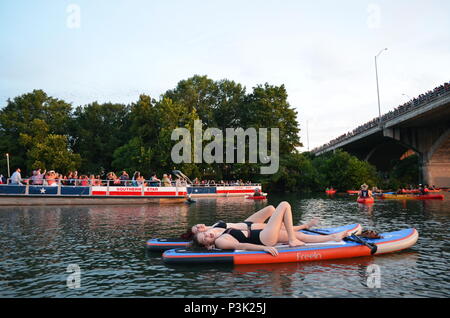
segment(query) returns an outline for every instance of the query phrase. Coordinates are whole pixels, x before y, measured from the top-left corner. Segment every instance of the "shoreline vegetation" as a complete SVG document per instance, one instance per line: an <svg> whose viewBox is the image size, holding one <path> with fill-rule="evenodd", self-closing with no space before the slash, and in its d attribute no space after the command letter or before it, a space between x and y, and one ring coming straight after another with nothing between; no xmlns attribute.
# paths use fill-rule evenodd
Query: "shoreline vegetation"
<svg viewBox="0 0 450 318"><path fill-rule="evenodd" d="M7 100L6 105L0 109L0 174L7 175L7 162L5 154L9 154L11 173L20 167L24 175L31 175L34 169L55 170L63 174L77 170L80 174L104 176L113 171L140 171L145 177L155 174L162 175L168 171L180 170L191 179L210 180L250 180L255 183L261 183L265 192L320 192L329 187L340 190L358 189L363 182L372 187L395 189L403 185L416 184L418 179L418 161L415 155L393 164L393 168L389 175L378 173L374 166L340 150L316 157L308 152L301 153L296 149L302 146L299 135L300 129L297 113L287 100L288 94L284 85L274 86L267 83L254 87L249 92L240 84L227 79L215 81L205 76L196 75L188 79L180 81L175 88L167 91L157 99L144 94L140 95L138 100L129 104L93 102L82 106L75 106L66 101L49 96L42 90L36 90ZM261 163L197 163L174 164L171 158L171 150L177 142L170 139L172 131L179 127L194 131L194 120L201 120L205 129L214 127L223 131L227 128L279 128L279 169L274 175L260 175Z"/></svg>

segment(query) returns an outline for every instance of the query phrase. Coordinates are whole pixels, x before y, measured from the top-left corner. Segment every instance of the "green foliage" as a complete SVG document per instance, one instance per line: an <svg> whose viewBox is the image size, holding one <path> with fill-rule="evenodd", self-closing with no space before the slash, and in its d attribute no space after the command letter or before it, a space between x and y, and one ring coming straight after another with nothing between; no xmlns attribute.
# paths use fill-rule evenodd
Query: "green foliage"
<svg viewBox="0 0 450 318"><path fill-rule="evenodd" d="M378 182L379 182L375 167L364 161L362 161L346 152L338 150L318 157L319 158L313 160L313 164L320 173L319 183L322 188L333 187L338 190L344 191L352 189L359 189L362 183L366 183L370 187L377 186Z"/></svg>
<svg viewBox="0 0 450 318"><path fill-rule="evenodd" d="M392 189L397 189L400 187L406 187L410 185L415 185L419 183L419 159L418 155L413 155L401 160L399 160L394 163L394 167L390 175L390 185Z"/></svg>
<svg viewBox="0 0 450 318"><path fill-rule="evenodd" d="M111 166L113 159L113 154L116 149L124 144L128 141L129 125L129 107L125 105L108 103L102 104L95 102L82 107L80 106L75 109L69 132L71 139L71 148L75 152L80 154L82 160L80 169L87 173L98 173L102 170L107 171L111 170Z"/></svg>
<svg viewBox="0 0 450 318"><path fill-rule="evenodd" d="M321 176L314 166L312 161L308 154L295 152L285 156L284 156L280 162L280 168L278 172L264 180L264 184L270 192L288 191L289 192L301 191L308 192L319 190L320 184L319 180Z"/></svg>
<svg viewBox="0 0 450 318"><path fill-rule="evenodd" d="M41 90L35 90L32 92L16 97L12 100L8 99L7 104L4 108L0 110L0 153L10 153L11 167L26 167L30 170L33 159L27 158L27 153L33 139L38 141L44 138L49 134L60 135L64 135L68 134L69 127L71 120L71 105L63 101L47 96L47 94Z"/></svg>
<svg viewBox="0 0 450 318"><path fill-rule="evenodd" d="M205 76L197 75L179 82L175 88L166 92L156 100L147 95L140 95L137 101L129 105L95 102L72 109L72 105L49 96L41 90L36 90L7 101L7 106L0 110L0 153L11 153L11 166L26 168L25 175L35 168L50 169L65 173L69 170L79 169L81 173L97 174L125 170L130 174L139 170L147 178L153 173L160 175L175 169L182 170L188 177L221 180L240 179L263 183L267 191L321 191L330 185L340 190L356 189L364 182L374 187L378 181L374 167L341 150L318 157L308 153L300 153L296 150L300 145L298 115L288 102L288 95L285 86L257 85L248 94L241 84L228 80L215 81ZM280 128L280 166L278 172L272 175L260 175L261 163L184 163L176 165L171 160L171 150L178 141L170 140L174 128L185 128L193 134L195 120L202 120L204 132L207 128L219 128L225 136L225 128L269 128ZM402 167L405 161L397 166L396 177L405 182L411 181L405 177L412 170ZM5 174L5 160L0 158L1 169ZM204 146L211 141L202 141ZM246 149L246 160L250 150ZM224 144L224 160L226 150Z"/></svg>
<svg viewBox="0 0 450 318"><path fill-rule="evenodd" d="M30 163L29 167L32 169L38 169L38 168L57 171L64 174L71 170L77 170L81 161L80 155L72 153L67 147L68 143L67 137L60 135L49 134L38 141L34 141L27 152L27 156Z"/></svg>

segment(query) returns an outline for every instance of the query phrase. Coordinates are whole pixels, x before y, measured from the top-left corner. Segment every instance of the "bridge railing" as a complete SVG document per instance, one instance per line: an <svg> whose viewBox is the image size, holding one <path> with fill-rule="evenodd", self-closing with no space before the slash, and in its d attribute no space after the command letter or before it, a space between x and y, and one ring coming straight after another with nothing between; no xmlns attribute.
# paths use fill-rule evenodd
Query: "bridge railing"
<svg viewBox="0 0 450 318"><path fill-rule="evenodd" d="M352 131L342 135L332 140L328 143L319 147L313 149L311 152L316 153L333 146L350 138L357 135L362 133L370 129L378 126L385 122L401 116L409 112L413 111L430 103L431 102L438 100L444 97L450 96L450 83L446 83L438 87L433 90L421 95L398 107L381 116L381 120L377 117L366 123L356 128Z"/></svg>

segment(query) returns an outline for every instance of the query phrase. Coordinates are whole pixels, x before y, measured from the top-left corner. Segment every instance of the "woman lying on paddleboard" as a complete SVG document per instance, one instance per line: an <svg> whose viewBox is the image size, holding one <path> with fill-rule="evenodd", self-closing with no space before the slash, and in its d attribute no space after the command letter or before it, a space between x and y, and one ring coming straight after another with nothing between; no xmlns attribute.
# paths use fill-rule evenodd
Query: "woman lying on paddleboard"
<svg viewBox="0 0 450 318"><path fill-rule="evenodd" d="M250 250L253 251L264 251L269 253L274 256L278 256L278 251L274 246L279 243L286 243L292 247L304 245L304 242L324 242L332 240L341 241L344 237L348 235L347 231L329 235L308 235L294 231L291 207L288 202L281 202L271 216L267 224L263 229L251 230L247 229L243 230L231 228L224 229L219 227L211 228L206 231L195 234L193 238L193 245L199 245L210 249L214 247L221 249Z"/></svg>
<svg viewBox="0 0 450 318"><path fill-rule="evenodd" d="M193 226L189 231L181 236L184 238L191 239L194 235L200 232L204 232L213 228L219 228L226 229L231 228L243 231L250 230L261 230L267 226L266 221L269 218L274 214L275 208L271 205L256 212L249 217L243 222L236 223L232 223L221 221L216 222L213 226L207 226L204 224L197 224ZM304 229L308 229L315 226L319 223L319 219L315 218L306 224L294 226L294 231L299 231ZM281 227L284 228L284 225Z"/></svg>

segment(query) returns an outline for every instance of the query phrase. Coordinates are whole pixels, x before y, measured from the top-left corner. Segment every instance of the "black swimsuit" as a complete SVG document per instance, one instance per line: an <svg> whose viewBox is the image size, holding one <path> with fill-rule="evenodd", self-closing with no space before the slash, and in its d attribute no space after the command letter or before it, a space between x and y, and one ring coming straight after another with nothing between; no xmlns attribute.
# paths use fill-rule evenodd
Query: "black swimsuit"
<svg viewBox="0 0 450 318"><path fill-rule="evenodd" d="M211 227L215 228L220 228L227 229L227 223L223 221L220 221L218 222ZM250 231L251 229L251 225L252 227L253 222L247 221L243 222L241 222L247 224L248 230Z"/></svg>
<svg viewBox="0 0 450 318"><path fill-rule="evenodd" d="M250 231L249 237L246 237L242 231L230 228L226 230L225 230L222 235L225 234L229 234L241 243L246 243L260 245L265 245L261 242L260 238L260 234L262 230L250 230L249 233Z"/></svg>
<svg viewBox="0 0 450 318"><path fill-rule="evenodd" d="M211 227L216 228L221 228L226 229L227 227L227 223L223 221L220 221L218 222Z"/></svg>

